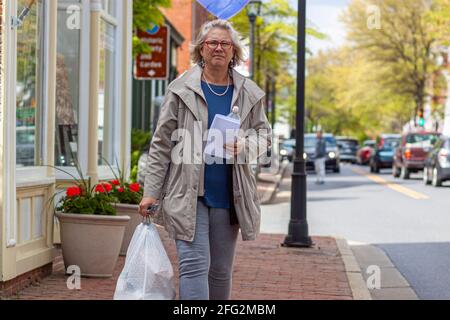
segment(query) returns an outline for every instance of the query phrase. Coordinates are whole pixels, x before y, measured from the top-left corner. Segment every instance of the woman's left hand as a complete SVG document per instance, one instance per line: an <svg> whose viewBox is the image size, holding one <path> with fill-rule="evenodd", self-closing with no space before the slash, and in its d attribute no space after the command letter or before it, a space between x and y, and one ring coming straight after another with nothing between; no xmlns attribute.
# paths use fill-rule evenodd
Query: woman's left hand
<svg viewBox="0 0 450 320"><path fill-rule="evenodd" d="M242 138L236 138L234 143L232 143L224 144L224 148L228 151L227 152L233 156L236 156L241 153L244 149L244 139Z"/></svg>

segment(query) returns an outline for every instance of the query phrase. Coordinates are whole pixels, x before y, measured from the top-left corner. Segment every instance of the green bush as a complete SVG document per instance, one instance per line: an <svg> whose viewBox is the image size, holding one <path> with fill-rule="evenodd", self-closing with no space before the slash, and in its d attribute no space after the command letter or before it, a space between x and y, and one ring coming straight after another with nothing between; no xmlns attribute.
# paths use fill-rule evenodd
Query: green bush
<svg viewBox="0 0 450 320"><path fill-rule="evenodd" d="M132 129L131 140L131 165L130 182L137 182L138 161L143 152L149 152L146 149L149 145L153 134L149 131L145 131L140 129Z"/></svg>

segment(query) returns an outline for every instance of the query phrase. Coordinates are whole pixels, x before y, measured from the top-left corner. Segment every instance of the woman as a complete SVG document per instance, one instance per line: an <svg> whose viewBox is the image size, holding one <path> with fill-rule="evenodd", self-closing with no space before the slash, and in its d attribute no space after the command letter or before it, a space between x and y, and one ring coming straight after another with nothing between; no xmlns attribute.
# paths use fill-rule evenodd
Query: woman
<svg viewBox="0 0 450 320"><path fill-rule="evenodd" d="M182 300L200 299L225 300L230 298L233 263L237 237L240 228L243 240L254 240L259 233L260 219L260 210L255 178L249 164L265 152L270 144L271 130L264 111L264 92L254 83L237 72L232 68L243 61L243 50L239 41L239 36L230 23L224 20L214 20L203 25L191 53L195 66L169 85L149 152L143 199L139 206L140 214L145 216L149 207L160 200L160 209L156 216L165 227L171 238L176 240L179 263L179 295ZM209 129L216 114L228 115L233 106L238 106L242 131L235 143L224 145L227 151L240 161L211 163L203 157L204 146L203 133ZM181 156L184 161L174 161L175 156Z"/></svg>

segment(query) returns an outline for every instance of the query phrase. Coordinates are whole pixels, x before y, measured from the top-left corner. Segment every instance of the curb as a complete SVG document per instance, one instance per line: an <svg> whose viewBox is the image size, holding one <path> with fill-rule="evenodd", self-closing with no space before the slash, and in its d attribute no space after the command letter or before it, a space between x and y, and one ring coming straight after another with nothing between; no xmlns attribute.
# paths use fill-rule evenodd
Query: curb
<svg viewBox="0 0 450 320"><path fill-rule="evenodd" d="M343 260L347 276L354 300L373 300L362 275L361 270L352 251L347 242L347 240L343 238L335 237L336 243Z"/></svg>
<svg viewBox="0 0 450 320"><path fill-rule="evenodd" d="M379 288L368 289L374 301L375 300L420 300L414 289L402 273L396 267L388 255L383 249L371 244L356 242L354 246L352 241L348 241L351 246L351 250L357 260L360 267L364 269L370 267L378 267L380 277ZM364 278L369 281L369 277L363 273Z"/></svg>
<svg viewBox="0 0 450 320"><path fill-rule="evenodd" d="M268 179L262 179L258 177L259 180L263 182L273 183L273 185L267 193L270 195L261 199L261 203L262 205L267 204L269 204L273 199L276 194L276 190L277 191L282 180L283 180L284 174L289 163L281 163L281 165L279 173L275 175L275 181Z"/></svg>

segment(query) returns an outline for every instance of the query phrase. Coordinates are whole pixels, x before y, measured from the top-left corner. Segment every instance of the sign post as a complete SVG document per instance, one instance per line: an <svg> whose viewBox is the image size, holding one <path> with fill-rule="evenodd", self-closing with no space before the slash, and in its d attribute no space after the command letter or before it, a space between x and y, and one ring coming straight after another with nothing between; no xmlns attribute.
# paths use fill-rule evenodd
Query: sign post
<svg viewBox="0 0 450 320"><path fill-rule="evenodd" d="M143 42L148 44L151 48L151 52L137 55L135 62L134 73L135 80L167 80L169 76L169 28L166 26L157 26L152 29L145 31L138 30L137 35L141 40Z"/></svg>

